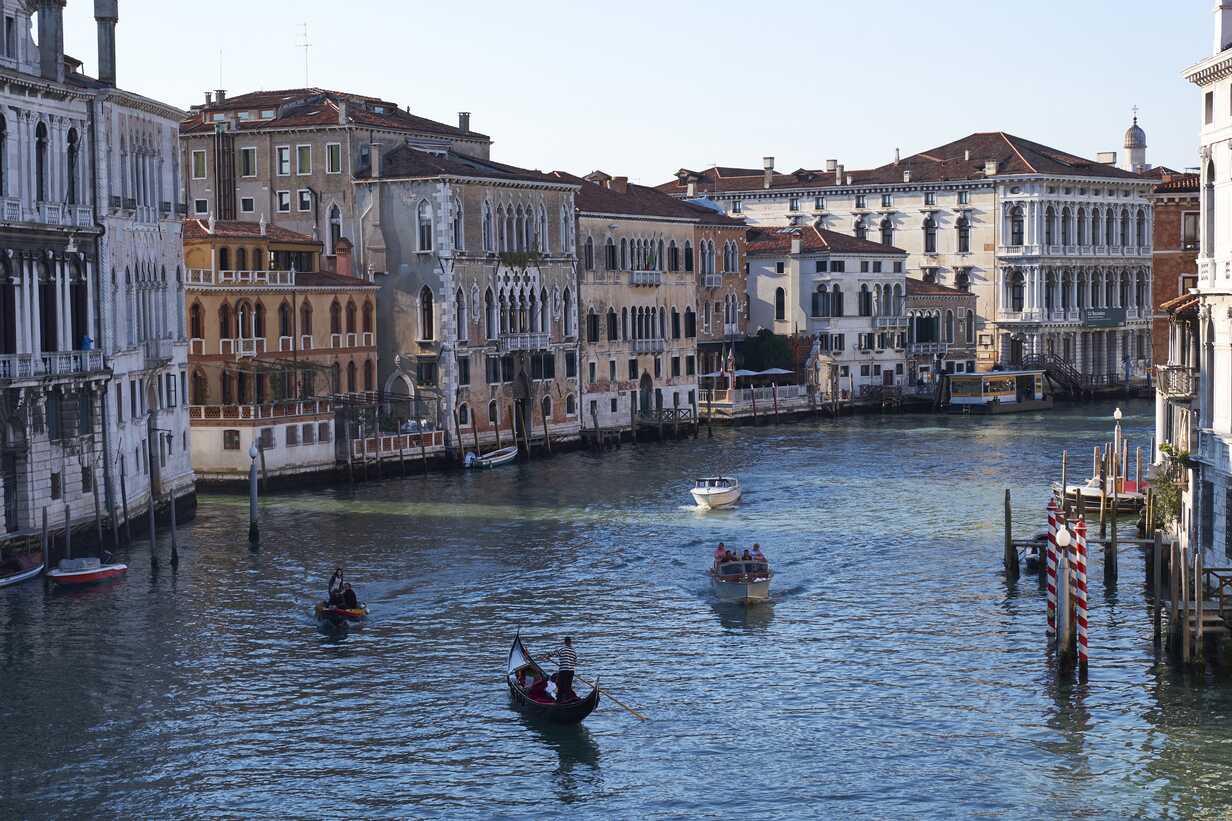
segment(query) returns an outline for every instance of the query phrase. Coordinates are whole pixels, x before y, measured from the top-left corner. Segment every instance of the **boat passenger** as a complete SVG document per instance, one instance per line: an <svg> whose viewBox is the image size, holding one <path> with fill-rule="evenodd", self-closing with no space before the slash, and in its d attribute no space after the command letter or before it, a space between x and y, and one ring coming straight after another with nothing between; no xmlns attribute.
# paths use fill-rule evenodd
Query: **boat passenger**
<svg viewBox="0 0 1232 821"><path fill-rule="evenodd" d="M328 588L329 600L331 604L338 604L342 597L344 585L343 576L343 569L337 566L329 581Z"/></svg>
<svg viewBox="0 0 1232 821"><path fill-rule="evenodd" d="M752 561L753 557L749 549L746 548L743 552L741 558L742 561Z"/></svg>
<svg viewBox="0 0 1232 821"><path fill-rule="evenodd" d="M716 566L723 561L727 553L727 551L724 543L720 542L714 553L714 558Z"/></svg>
<svg viewBox="0 0 1232 821"><path fill-rule="evenodd" d="M348 609L358 609L359 606L356 594L349 583L345 584L342 596L342 606Z"/></svg>
<svg viewBox="0 0 1232 821"><path fill-rule="evenodd" d="M762 552L759 543L755 543L753 546L752 556L753 560L758 561L766 561L766 558Z"/></svg>

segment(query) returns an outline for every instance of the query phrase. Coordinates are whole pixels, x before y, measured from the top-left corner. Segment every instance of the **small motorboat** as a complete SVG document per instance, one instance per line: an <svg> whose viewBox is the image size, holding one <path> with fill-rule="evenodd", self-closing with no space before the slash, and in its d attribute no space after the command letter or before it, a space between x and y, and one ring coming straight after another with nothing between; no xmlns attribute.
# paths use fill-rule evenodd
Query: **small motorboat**
<svg viewBox="0 0 1232 821"><path fill-rule="evenodd" d="M731 603L751 604L769 601L769 586L774 574L765 559L748 561L744 560L725 561L719 562L707 572L719 601Z"/></svg>
<svg viewBox="0 0 1232 821"><path fill-rule="evenodd" d="M46 567L41 549L38 553L28 553L15 555L0 563L0 587L17 584L40 575Z"/></svg>
<svg viewBox="0 0 1232 821"><path fill-rule="evenodd" d="M356 608L348 608L331 605L327 602L319 602L315 607L315 615L320 620L326 620L336 623L346 621L359 621L365 619L369 613L368 607L362 603Z"/></svg>
<svg viewBox="0 0 1232 821"><path fill-rule="evenodd" d="M520 638L520 632L514 639L508 657L506 681L513 703L527 715L560 724L576 724L585 719L598 705L600 691L597 679L590 693L582 699L572 692L563 701L557 701L551 692L555 686L555 675L548 676L528 652Z"/></svg>
<svg viewBox="0 0 1232 821"><path fill-rule="evenodd" d="M127 565L118 563L103 564L98 557L86 557L61 560L56 568L47 573L48 578L63 586L81 586L101 582L124 575L127 571Z"/></svg>
<svg viewBox="0 0 1232 821"><path fill-rule="evenodd" d="M1068 503L1077 504L1080 495L1084 506L1088 513L1099 510L1101 493L1099 477L1093 477L1083 484L1067 484L1065 495ZM1117 513L1121 515L1133 514L1139 512L1145 504L1145 495L1133 480L1120 480L1115 500ZM1106 488L1106 503L1111 510L1114 501L1113 478L1108 478ZM1051 486L1054 495L1060 494L1060 482L1053 482Z"/></svg>
<svg viewBox="0 0 1232 821"><path fill-rule="evenodd" d="M468 458L467 463L469 467L484 468L492 468L513 462L517 457L519 450L517 446L509 446L472 458Z"/></svg>
<svg viewBox="0 0 1232 821"><path fill-rule="evenodd" d="M707 509L719 509L735 505L741 498L742 492L739 480L734 477L703 477L695 480L695 484L690 493L698 506Z"/></svg>

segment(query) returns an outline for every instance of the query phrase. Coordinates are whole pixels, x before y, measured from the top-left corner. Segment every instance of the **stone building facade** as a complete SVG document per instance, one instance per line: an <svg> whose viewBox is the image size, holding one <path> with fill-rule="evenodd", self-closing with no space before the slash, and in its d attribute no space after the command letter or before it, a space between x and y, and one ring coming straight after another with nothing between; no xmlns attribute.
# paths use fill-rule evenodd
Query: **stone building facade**
<svg viewBox="0 0 1232 821"><path fill-rule="evenodd" d="M182 306L183 270L175 196L178 109L116 88L114 29L119 15L116 0L97 0L95 7L100 49L99 79L83 74L80 63L63 55L63 0L1 1L6 30L0 63L7 71L0 95L0 194L3 198L4 288L0 294L0 379L3 383L4 437L0 476L4 491L4 527L10 535L37 529L45 508L52 527L93 518L95 495L113 517L126 501L130 514L140 512L150 502L194 493L184 392L187 345L174 320ZM39 45L32 38L32 13L38 11Z"/></svg>
<svg viewBox="0 0 1232 821"><path fill-rule="evenodd" d="M374 272L380 288L378 306L381 327L379 385L388 396L422 397L421 407L437 409L431 422L446 431L449 443L469 448L545 437L577 437L579 428L578 315L574 197L580 185L553 175L522 169L452 151L426 151L404 144L383 155L380 146L373 146L371 175L356 180L356 213L365 215L357 228L357 267Z"/></svg>
<svg viewBox="0 0 1232 821"><path fill-rule="evenodd" d="M699 220L695 228L695 246L698 250L698 266L696 285L699 308L698 347L699 366L703 372L714 372L724 368L729 359L729 354L749 334L750 302L744 221L734 218L729 221L715 219ZM716 214L722 215L722 210L707 200L700 200Z"/></svg>
<svg viewBox="0 0 1232 821"><path fill-rule="evenodd" d="M971 292L977 296L976 361L979 369L1018 364L1031 354L1065 357L1095 381L1116 377L1127 357L1140 374L1149 362L1149 330L1151 181L1140 175L1000 132L985 132L868 170L849 170L833 159L821 170L775 171L773 157L765 158L762 169L715 167L699 172L683 169L659 190L684 198L705 196L755 225L808 224L906 249L909 276Z"/></svg>
<svg viewBox="0 0 1232 821"><path fill-rule="evenodd" d="M1200 240L1200 180L1198 174L1166 173L1153 188L1150 197L1153 204L1152 281L1152 302L1155 312L1152 322L1152 361L1160 365L1169 363L1170 319L1159 308L1197 285L1197 264Z"/></svg>
<svg viewBox="0 0 1232 821"><path fill-rule="evenodd" d="M252 92L228 98L224 90L209 93L180 125L189 216L257 222L261 219L324 242L326 269L333 269L337 241L345 236L354 244L356 221L354 181L357 175L368 176L374 143L387 151L403 143L427 150L449 150L469 157L488 158L491 141L487 136L470 130L470 113L461 113L456 127L412 114L392 102L374 97L315 88Z"/></svg>
<svg viewBox="0 0 1232 821"><path fill-rule="evenodd" d="M619 429L632 427L634 415L655 418L660 410L696 410L699 367L698 357L699 313L698 291L702 254L709 254L708 238L698 239L699 225L721 226L734 222L704 207L686 203L646 187L630 184L627 179L595 171L584 179L557 172L557 177L577 184L578 283L580 296L582 386L584 425ZM725 267L735 264L742 248L728 242Z"/></svg>
<svg viewBox="0 0 1232 821"><path fill-rule="evenodd" d="M185 224L184 241L188 273L187 328L190 344L190 413L193 430L193 462L199 478L223 481L247 476L250 444L261 448L268 475L280 476L333 469L338 460L337 439L348 448L347 435L336 423L336 408L341 396L367 396L376 391L376 285L362 279L318 270L323 243L276 225L189 219Z"/></svg>

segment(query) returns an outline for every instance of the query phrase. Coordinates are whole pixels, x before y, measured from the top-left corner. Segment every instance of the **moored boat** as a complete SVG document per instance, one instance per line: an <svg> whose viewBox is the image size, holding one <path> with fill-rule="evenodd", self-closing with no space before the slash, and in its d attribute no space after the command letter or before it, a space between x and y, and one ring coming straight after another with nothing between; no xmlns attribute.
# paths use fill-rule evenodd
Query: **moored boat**
<svg viewBox="0 0 1232 821"><path fill-rule="evenodd" d="M370 612L364 603L355 608L347 608L330 605L326 602L318 602L315 607L316 618L334 621L357 621L365 619Z"/></svg>
<svg viewBox="0 0 1232 821"><path fill-rule="evenodd" d="M481 468L491 468L507 464L515 460L519 450L517 446L508 446L468 460L468 465L472 467Z"/></svg>
<svg viewBox="0 0 1232 821"><path fill-rule="evenodd" d="M739 479L734 477L703 477L695 480L694 486L690 492L697 505L707 509L719 509L735 505L741 499L742 491Z"/></svg>
<svg viewBox="0 0 1232 821"><path fill-rule="evenodd" d="M737 560L720 561L708 571L714 591L721 602L751 604L769 601L769 586L774 574L765 559Z"/></svg>
<svg viewBox="0 0 1232 821"><path fill-rule="evenodd" d="M102 564L96 556L73 559L62 559L56 568L48 572L47 576L58 584L66 586L81 586L105 581L127 573L127 565L118 563Z"/></svg>
<svg viewBox="0 0 1232 821"><path fill-rule="evenodd" d="M598 679L586 698L575 697L559 702L550 694L548 684L554 682L528 652L520 638L520 632L514 639L508 657L506 680L513 703L527 715L562 724L576 724L585 719L598 705L600 693Z"/></svg>
<svg viewBox="0 0 1232 821"><path fill-rule="evenodd" d="M1117 491L1115 495L1115 509L1118 514L1125 515L1139 512L1145 503L1145 495L1133 480L1117 480ZM1066 484L1065 495L1067 502L1077 504L1080 495L1086 511L1099 511L1101 494L1100 483L1098 477L1093 477L1083 484ZM1107 479L1105 503L1111 511L1114 503L1113 479ZM1054 494L1060 494L1060 482L1053 482L1051 486Z"/></svg>
<svg viewBox="0 0 1232 821"><path fill-rule="evenodd" d="M46 567L41 550L37 553L28 553L15 555L0 563L0 587L17 584L40 575Z"/></svg>

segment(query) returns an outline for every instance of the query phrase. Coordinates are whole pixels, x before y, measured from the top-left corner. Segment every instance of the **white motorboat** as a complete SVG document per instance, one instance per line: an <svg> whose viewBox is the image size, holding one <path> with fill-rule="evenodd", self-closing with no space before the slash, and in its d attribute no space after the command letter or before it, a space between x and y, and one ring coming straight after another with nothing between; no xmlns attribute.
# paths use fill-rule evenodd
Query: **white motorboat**
<svg viewBox="0 0 1232 821"><path fill-rule="evenodd" d="M718 509L733 506L740 500L742 492L739 480L734 477L706 477L695 480L695 485L690 491L693 498L699 507L710 509Z"/></svg>
<svg viewBox="0 0 1232 821"><path fill-rule="evenodd" d="M1067 484L1065 491L1066 500L1075 505L1080 495L1086 511L1098 510L1100 505L1101 489L1098 477L1093 477L1083 484ZM1116 509L1119 514L1132 514L1141 510L1145 502L1145 494L1141 492L1134 480L1120 480L1116 495ZM1108 477L1106 488L1106 504L1111 508L1114 498L1114 480ZM1060 494L1060 482L1053 482L1051 486L1054 494Z"/></svg>
<svg viewBox="0 0 1232 821"><path fill-rule="evenodd" d="M511 446L502 448L472 459L468 458L467 463L470 467L483 468L491 468L507 464L515 460L518 454L519 450L517 446Z"/></svg>
<svg viewBox="0 0 1232 821"><path fill-rule="evenodd" d="M730 561L720 562L708 571L715 593L720 601L730 603L752 604L769 601L769 586L774 574L764 559L749 561Z"/></svg>

